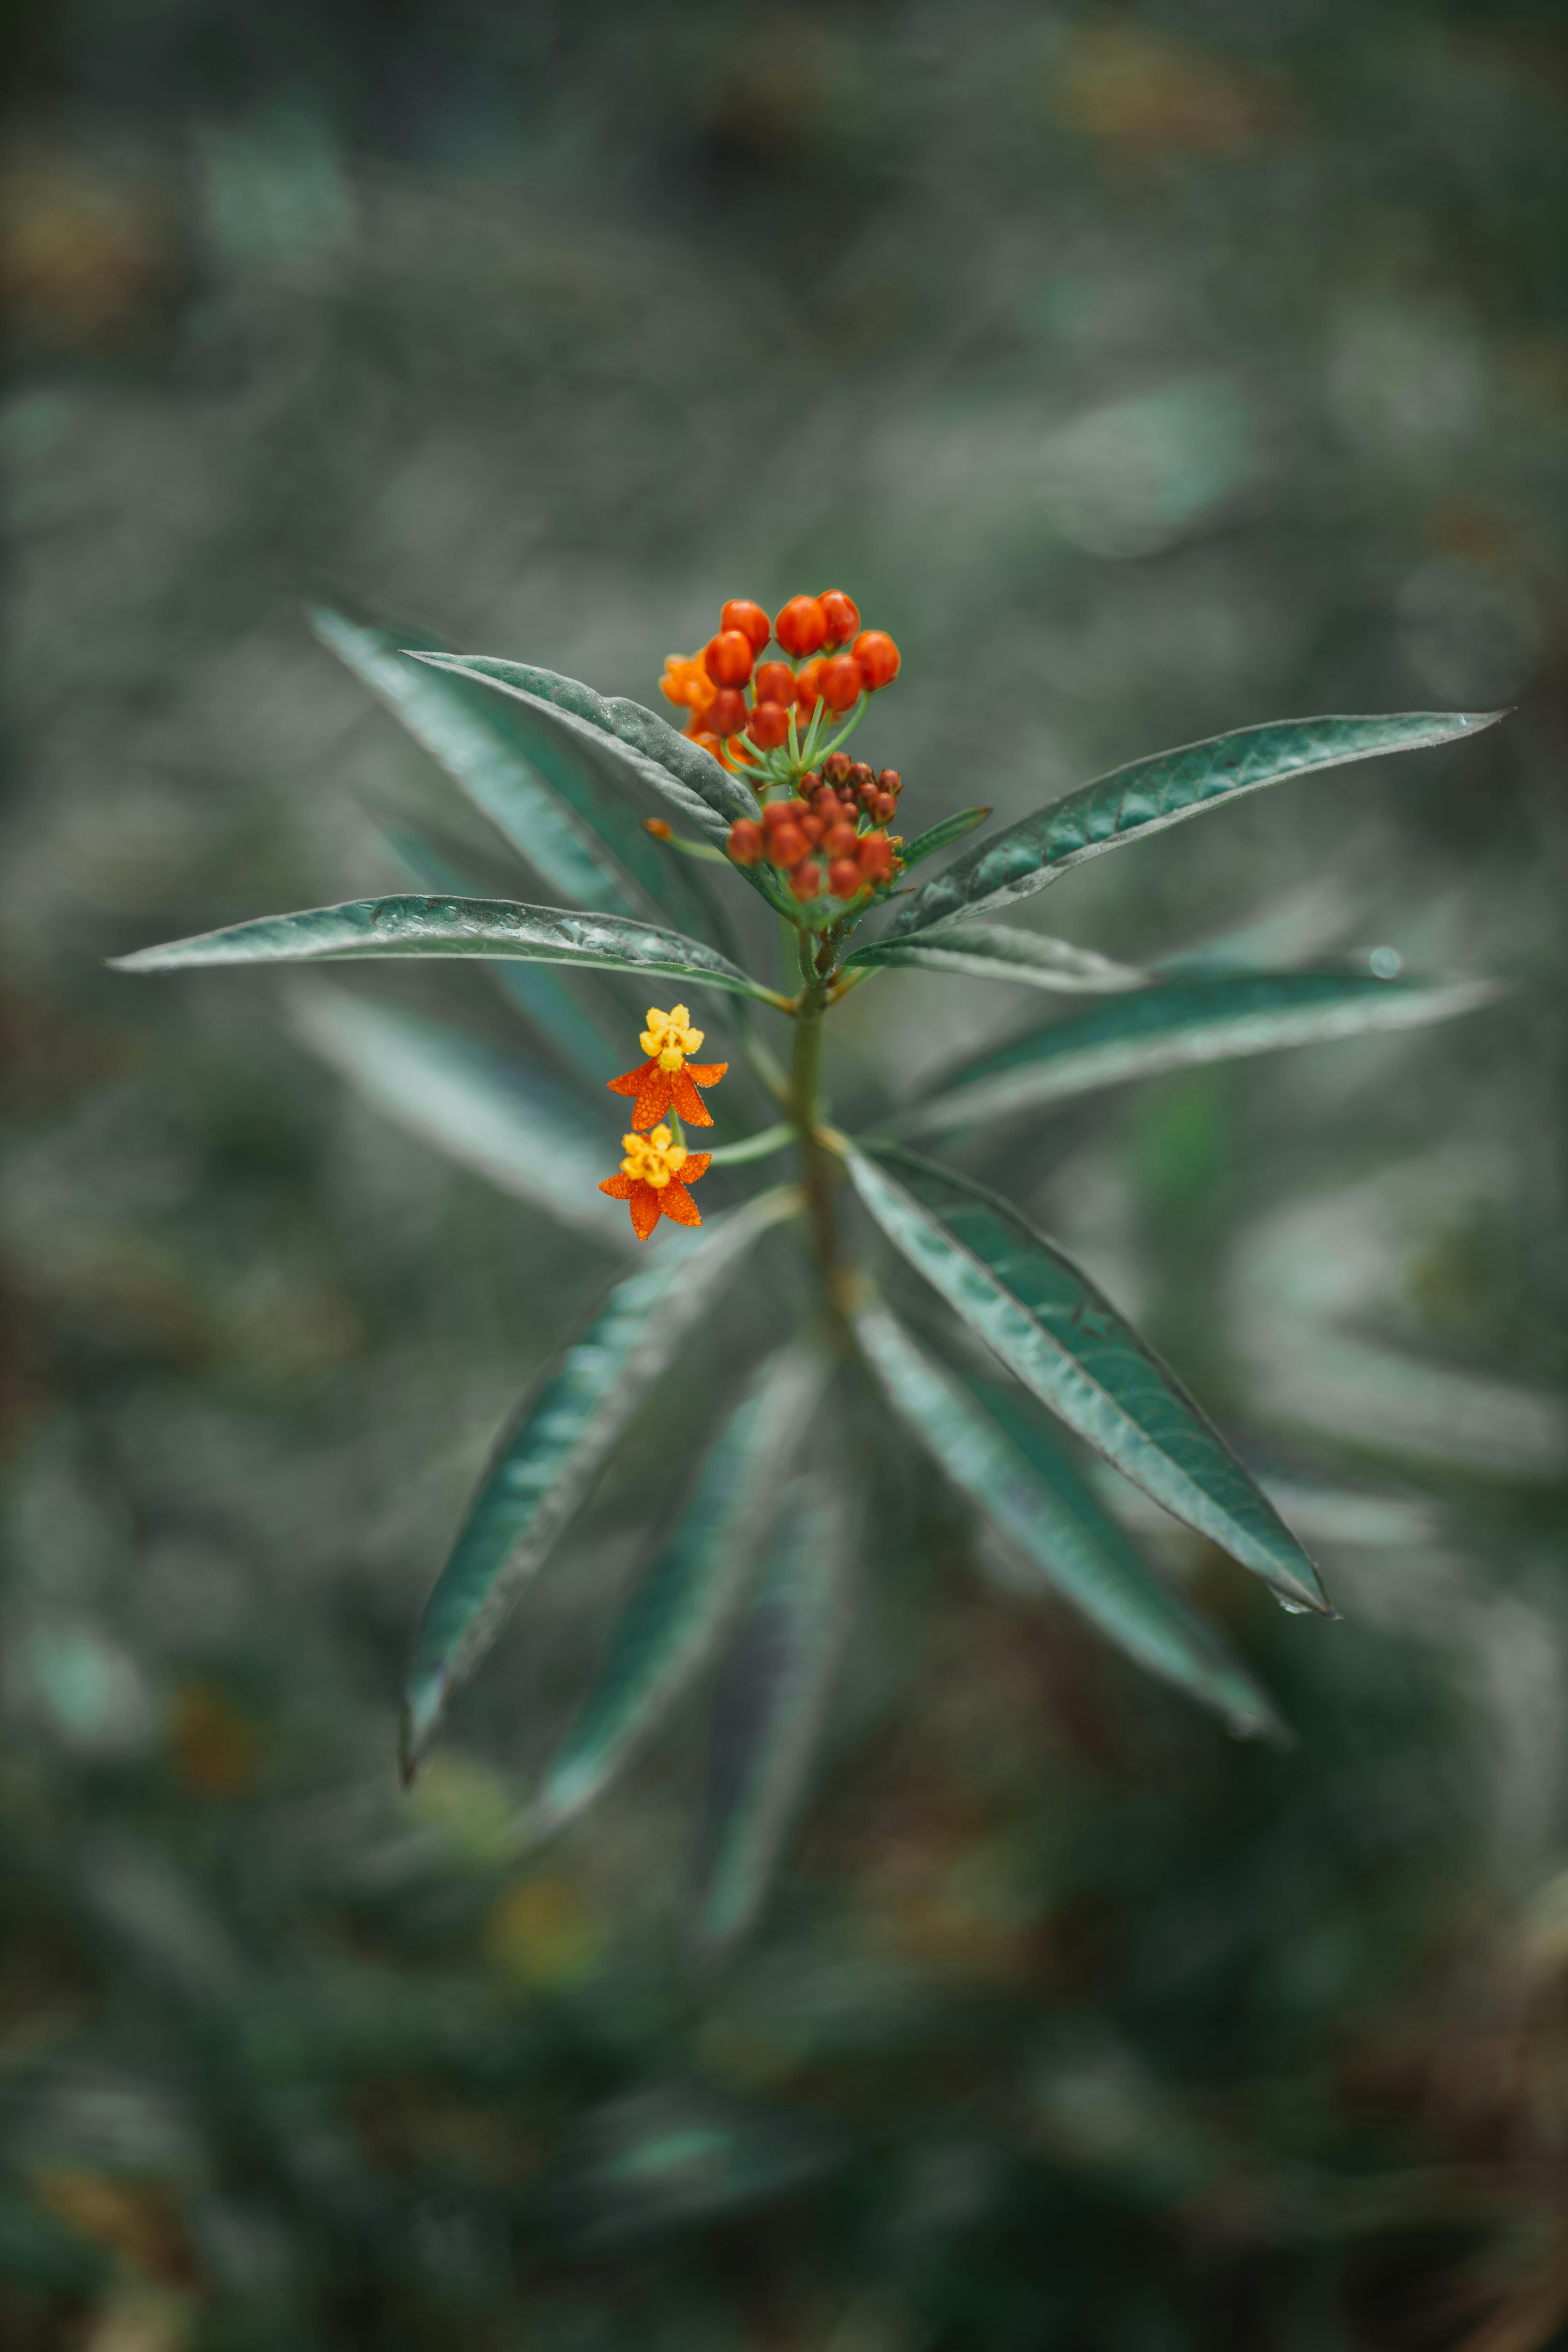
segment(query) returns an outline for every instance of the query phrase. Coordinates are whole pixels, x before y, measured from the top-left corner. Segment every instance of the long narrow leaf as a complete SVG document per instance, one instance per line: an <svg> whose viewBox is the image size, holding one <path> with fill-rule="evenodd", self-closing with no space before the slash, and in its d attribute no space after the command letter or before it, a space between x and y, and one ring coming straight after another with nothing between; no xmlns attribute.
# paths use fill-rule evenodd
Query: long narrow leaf
<svg viewBox="0 0 1568 2352"><path fill-rule="evenodd" d="M873 941L845 958L846 967L910 968L1021 983L1058 992L1114 993L1148 988L1151 975L1066 941L1008 926L973 922L956 930L905 940Z"/></svg>
<svg viewBox="0 0 1568 2352"><path fill-rule="evenodd" d="M795 1192L784 1187L705 1225L700 1234L675 1232L659 1241L649 1262L617 1285L600 1311L550 1369L500 1441L468 1510L421 1622L408 1678L402 1731L403 1768L408 1778L427 1747L451 1692L478 1664L523 1585L535 1574L584 1498L613 1444L691 1326L700 1318L761 1233L796 1206Z"/></svg>
<svg viewBox="0 0 1568 2352"><path fill-rule="evenodd" d="M822 1395L829 1365L821 1356L794 1347L776 1355L758 1376L709 1451L679 1522L631 1598L591 1696L547 1769L529 1824L537 1834L550 1832L585 1809L632 1759L711 1654L742 1592L803 1433Z"/></svg>
<svg viewBox="0 0 1568 2352"><path fill-rule="evenodd" d="M819 1475L791 1496L764 1559L758 1595L727 1660L715 1707L707 1811L698 1878L697 1944L705 1958L717 1958L739 1942L760 1911L807 1775L847 1628L853 1547L851 1516L843 1489Z"/></svg>
<svg viewBox="0 0 1568 2352"><path fill-rule="evenodd" d="M580 914L504 900L398 895L255 919L214 932L145 949L114 961L114 968L137 972L226 964L397 957L507 958L684 980L777 1004L785 1002L704 943L625 918Z"/></svg>
<svg viewBox="0 0 1568 2352"><path fill-rule="evenodd" d="M942 1169L900 1157L900 1181L851 1146L847 1164L859 1198L890 1240L1035 1396L1155 1500L1262 1578L1290 1604L1329 1612L1330 1605L1310 1559L1257 1485L1176 1380L1077 1264L1003 1199Z"/></svg>
<svg viewBox="0 0 1568 2352"><path fill-rule="evenodd" d="M1318 718L1250 727L1133 762L1075 790L964 855L900 908L885 936L892 940L995 912L1047 887L1072 866L1282 780L1376 755L1427 747L1477 733L1506 714L1493 713L1416 713Z"/></svg>
<svg viewBox="0 0 1568 2352"><path fill-rule="evenodd" d="M994 813L989 804L976 804L953 813L929 827L906 845L901 854L903 867L907 870L964 837Z"/></svg>
<svg viewBox="0 0 1568 2352"><path fill-rule="evenodd" d="M936 1098L903 1109L889 1123L893 1131L911 1135L968 1127L1114 1084L1218 1060L1432 1023L1458 1016L1495 1001L1500 990L1492 982L1380 979L1364 971L1241 972L1176 981L1085 1010L1027 1034L963 1069Z"/></svg>
<svg viewBox="0 0 1568 2352"><path fill-rule="evenodd" d="M487 975L574 1072L605 1084L625 1066L626 1055L577 1003L570 982L558 981L550 966L498 959L486 963ZM382 835L386 846L409 880L428 892L457 896L472 896L471 878L423 839L400 828Z"/></svg>
<svg viewBox="0 0 1568 2352"><path fill-rule="evenodd" d="M319 982L296 986L289 997L289 1024L300 1039L343 1076L363 1097L409 1132L488 1181L611 1244L625 1241L625 1214L596 1188L614 1162L613 1139L568 1091L525 1062L461 1031Z"/></svg>
<svg viewBox="0 0 1568 2352"><path fill-rule="evenodd" d="M1053 1444L1016 1399L994 1384L957 1379L927 1354L885 1307L865 1306L857 1316L857 1334L894 1408L945 1472L1022 1551L1043 1578L1129 1656L1219 1712L1235 1730L1279 1738L1283 1729L1269 1698L1211 1627L1147 1567L1131 1542L1099 1504L1061 1449Z"/></svg>
<svg viewBox="0 0 1568 2352"><path fill-rule="evenodd" d="M509 740L505 708L459 677L443 676L410 658L385 630L363 626L326 607L310 614L316 635L379 698L556 892L582 907L627 915L645 913L619 856L605 840L597 803L611 797L581 755L547 764ZM627 832L636 827L628 811Z"/></svg>

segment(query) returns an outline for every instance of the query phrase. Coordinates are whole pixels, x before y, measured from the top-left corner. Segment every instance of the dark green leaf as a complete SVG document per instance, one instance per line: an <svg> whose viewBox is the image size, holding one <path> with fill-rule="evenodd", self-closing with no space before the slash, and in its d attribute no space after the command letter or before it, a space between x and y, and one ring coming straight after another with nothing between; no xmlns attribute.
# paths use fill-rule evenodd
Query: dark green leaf
<svg viewBox="0 0 1568 2352"><path fill-rule="evenodd" d="M1218 1710L1235 1730L1279 1737L1282 1727L1267 1695L1206 1622L1152 1572L1121 1528L1103 1510L1061 1448L1051 1441L1016 1395L988 1382L956 1378L929 1356L884 1307L872 1304L857 1315L858 1335L894 1407L947 1474L1022 1551L1039 1575L1137 1663Z"/></svg>
<svg viewBox="0 0 1568 2352"><path fill-rule="evenodd" d="M806 1426L821 1396L829 1367L821 1357L790 1348L764 1367L706 1455L682 1515L629 1601L595 1686L547 1769L529 1825L537 1834L550 1832L585 1809L633 1757L710 1657L738 1603Z"/></svg>
<svg viewBox="0 0 1568 2352"><path fill-rule="evenodd" d="M1148 987L1150 975L1065 941L1010 926L973 922L953 930L908 940L872 941L846 957L845 967L911 968L1022 983L1060 992L1121 992Z"/></svg>
<svg viewBox="0 0 1568 2352"><path fill-rule="evenodd" d="M570 1093L523 1061L461 1031L353 995L325 983L297 986L289 998L293 1031L381 1111L459 1164L606 1242L625 1242L629 1232L624 1210L596 1189L616 1162L613 1137Z"/></svg>
<svg viewBox="0 0 1568 2352"><path fill-rule="evenodd" d="M500 658L424 652L409 657L478 683L530 716L540 733L595 752L629 781L650 788L710 845L724 852L731 824L739 817L756 817L756 798L741 778L653 711L626 698L605 698L584 684L537 667ZM767 867L731 867L784 912L792 908Z"/></svg>
<svg viewBox="0 0 1568 2352"><path fill-rule="evenodd" d="M847 1160L858 1196L891 1241L1039 1400L1155 1500L1264 1579L1291 1605L1330 1610L1313 1565L1251 1477L1180 1384L1076 1263L1001 1198L942 1169L900 1157L900 1181L850 1146Z"/></svg>
<svg viewBox="0 0 1568 2352"><path fill-rule="evenodd" d="M956 812L928 828L908 844L901 854L906 870L962 839L994 814L991 805L979 804Z"/></svg>
<svg viewBox="0 0 1568 2352"><path fill-rule="evenodd" d="M616 1049L594 1020L578 1005L569 987L557 980L550 967L500 959L486 962L487 975L535 1027L567 1066L591 1079L605 1084L626 1065L626 1049ZM390 853L412 880L428 892L457 896L472 896L471 879L418 836L399 829L383 835Z"/></svg>
<svg viewBox="0 0 1568 2352"><path fill-rule="evenodd" d="M1323 718L1258 725L1141 760L1075 790L966 854L898 909L886 935L889 940L994 913L1046 887L1079 862L1279 781L1379 754L1417 749L1475 734L1506 714L1424 713Z"/></svg>
<svg viewBox="0 0 1568 2352"><path fill-rule="evenodd" d="M409 1670L401 1748L405 1772L409 1775L430 1741L448 1696L489 1648L520 1591L539 1569L588 1492L615 1441L692 1325L703 1315L762 1231L797 1207L795 1192L784 1187L705 1225L700 1234L666 1230L645 1265L616 1286L602 1309L548 1371L495 1450L426 1607Z"/></svg>
<svg viewBox="0 0 1568 2352"><path fill-rule="evenodd" d="M416 956L515 959L689 981L774 1003L784 1002L708 945L663 929L619 917L579 914L503 900L403 896L362 900L248 921L220 930L147 949L114 961L114 969L141 972L225 964Z"/></svg>
<svg viewBox="0 0 1568 2352"><path fill-rule="evenodd" d="M760 1909L809 1769L847 1622L848 1588L854 1551L851 1513L842 1488L820 1473L792 1491L763 1561L758 1595L726 1662L715 1709L707 1817L699 1876L698 1946L710 1958L723 1954L742 1937Z"/></svg>
<svg viewBox="0 0 1568 2352"><path fill-rule="evenodd" d="M901 1135L957 1129L1106 1086L1212 1061L1445 1020L1485 1005L1500 992L1492 982L1384 980L1363 971L1246 972L1176 981L1083 1010L1026 1034L967 1067L936 1098L900 1111L889 1125Z"/></svg>
<svg viewBox="0 0 1568 2352"><path fill-rule="evenodd" d="M627 836L638 831L635 819L569 741L562 751L551 738L528 752L509 736L509 713L494 697L458 677L446 677L410 658L385 630L363 626L325 607L310 614L317 637L365 683L554 890L578 906L632 916L646 912L616 847L612 851L602 816L614 808Z"/></svg>

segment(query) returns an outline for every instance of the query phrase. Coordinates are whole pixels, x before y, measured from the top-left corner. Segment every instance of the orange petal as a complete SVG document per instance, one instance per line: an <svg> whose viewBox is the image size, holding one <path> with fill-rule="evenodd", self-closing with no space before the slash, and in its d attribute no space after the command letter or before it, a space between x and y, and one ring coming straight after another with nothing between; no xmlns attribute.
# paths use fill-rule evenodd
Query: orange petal
<svg viewBox="0 0 1568 2352"><path fill-rule="evenodd" d="M685 1075L700 1087L707 1087L717 1084L725 1075L729 1066L728 1063L700 1065L688 1061L685 1066Z"/></svg>
<svg viewBox="0 0 1568 2352"><path fill-rule="evenodd" d="M679 1171L679 1181L684 1186L695 1181L706 1173L710 1163L711 1154L705 1152L689 1153Z"/></svg>
<svg viewBox="0 0 1568 2352"><path fill-rule="evenodd" d="M608 1089L623 1096L636 1096L641 1088L649 1072L657 1066L651 1059L633 1069L607 1082Z"/></svg>
<svg viewBox="0 0 1568 2352"><path fill-rule="evenodd" d="M713 1119L685 1069L672 1076L672 1097L675 1108L681 1118L690 1125L713 1125Z"/></svg>
<svg viewBox="0 0 1568 2352"><path fill-rule="evenodd" d="M700 1215L680 1179L672 1179L660 1196L663 1213L675 1222L689 1226L700 1226Z"/></svg>
<svg viewBox="0 0 1568 2352"><path fill-rule="evenodd" d="M600 1182L598 1189L610 1197L622 1200L629 1199L633 1180L622 1173L618 1173Z"/></svg>
<svg viewBox="0 0 1568 2352"><path fill-rule="evenodd" d="M646 1131L656 1126L668 1114L671 1094L671 1081L669 1076L655 1066L646 1077L637 1097L631 1122L634 1130Z"/></svg>
<svg viewBox="0 0 1568 2352"><path fill-rule="evenodd" d="M661 1195L651 1185L641 1180L630 1180L628 1198L632 1225L638 1239L646 1242L658 1223L661 1212ZM672 1183L666 1191L666 1196L678 1188Z"/></svg>

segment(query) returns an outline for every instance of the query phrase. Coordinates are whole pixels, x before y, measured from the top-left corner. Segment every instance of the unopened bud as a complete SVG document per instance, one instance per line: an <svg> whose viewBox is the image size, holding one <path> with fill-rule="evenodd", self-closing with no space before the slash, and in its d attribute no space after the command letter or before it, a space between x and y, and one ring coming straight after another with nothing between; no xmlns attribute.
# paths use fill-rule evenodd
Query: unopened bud
<svg viewBox="0 0 1568 2352"><path fill-rule="evenodd" d="M657 839L667 842L673 837L673 828L665 821L658 818L647 818L643 821L645 830Z"/></svg>
<svg viewBox="0 0 1568 2352"><path fill-rule="evenodd" d="M754 821L743 818L734 821L730 831L728 841L729 855L733 861L744 866L753 866L761 863L765 854L766 845L762 826ZM669 835L670 828L659 820L647 820L647 830L660 830L662 838Z"/></svg>

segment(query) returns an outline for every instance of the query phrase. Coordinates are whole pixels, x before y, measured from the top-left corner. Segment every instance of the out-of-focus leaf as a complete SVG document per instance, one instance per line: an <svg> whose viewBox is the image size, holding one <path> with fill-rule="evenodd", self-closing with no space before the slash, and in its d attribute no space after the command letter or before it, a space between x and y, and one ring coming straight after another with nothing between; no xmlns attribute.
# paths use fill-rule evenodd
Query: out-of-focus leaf
<svg viewBox="0 0 1568 2352"><path fill-rule="evenodd" d="M625 773L654 790L713 846L725 851L730 825L738 818L756 816L756 798L742 779L649 709L623 698L605 698L584 684L536 667L498 657L450 656L425 651L410 657L476 681L530 713L542 742L551 738L589 746L620 764ZM734 868L772 904L790 912L792 907L765 866Z"/></svg>
<svg viewBox="0 0 1568 2352"><path fill-rule="evenodd" d="M441 675L410 658L385 630L360 625L329 608L316 608L310 615L316 635L384 703L553 889L581 907L629 915L645 912L629 883L623 857L611 852L598 803L612 801L584 757L558 756L550 766L509 740L504 706L458 677ZM629 835L639 829L628 810L622 818Z"/></svg>
<svg viewBox="0 0 1568 2352"><path fill-rule="evenodd" d="M978 804L956 812L928 828L908 844L901 854L905 870L949 846L973 831L994 813L990 804Z"/></svg>
<svg viewBox="0 0 1568 2352"><path fill-rule="evenodd" d="M743 1936L761 1908L815 1751L847 1623L853 1531L847 1498L840 1487L820 1474L790 1495L763 1565L760 1590L726 1663L716 1701L707 1811L699 1873L698 1943L710 1958L725 1953Z"/></svg>
<svg viewBox="0 0 1568 2352"><path fill-rule="evenodd" d="M586 2248L615 2249L667 2235L784 2195L841 2160L847 2149L830 2127L796 2111L778 2112L726 2099L703 2086L665 2083L606 2104L576 2121L564 2145L561 2189L572 2234ZM660 2330L656 2340L662 2347L693 2339L679 2334ZM699 2340L714 2340L701 2328Z"/></svg>
<svg viewBox="0 0 1568 2352"><path fill-rule="evenodd" d="M1332 872L1312 877L1232 917L1206 926L1197 936L1187 934L1185 943L1150 960L1150 971L1162 980L1290 968L1328 958L1343 942L1362 906L1363 895L1348 875Z"/></svg>
<svg viewBox="0 0 1568 2352"><path fill-rule="evenodd" d="M1036 1030L977 1061L952 1080L948 1091L896 1113L889 1129L902 1134L952 1130L1100 1087L1208 1062L1450 1019L1495 1001L1500 990L1491 981L1386 981L1363 971L1242 972L1178 981L1084 1010Z"/></svg>
<svg viewBox="0 0 1568 2352"><path fill-rule="evenodd" d="M680 1518L631 1598L595 1688L547 1769L528 1827L542 1835L584 1811L632 1759L711 1654L750 1574L805 1425L820 1399L829 1365L818 1355L794 1347L781 1352L763 1368L707 1454Z"/></svg>
<svg viewBox="0 0 1568 2352"><path fill-rule="evenodd" d="M1282 1729L1270 1699L1210 1626L1152 1572L1020 1399L993 1383L956 1378L931 1357L884 1306L873 1303L857 1314L857 1333L895 1409L946 1473L1024 1553L1048 1583L1137 1663L1216 1709L1236 1731L1279 1737Z"/></svg>
<svg viewBox="0 0 1568 2352"><path fill-rule="evenodd" d="M1290 1606L1330 1611L1313 1565L1257 1485L1175 1379L1076 1263L1001 1198L942 1169L900 1157L900 1181L852 1146L846 1156L858 1196L890 1240L1039 1400L1155 1500L1264 1579Z"/></svg>
<svg viewBox="0 0 1568 2352"><path fill-rule="evenodd" d="M114 961L114 968L137 972L225 964L416 956L516 959L689 981L777 1004L784 1002L705 943L624 918L580 914L504 900L400 896L354 901L247 921L220 930L149 948Z"/></svg>
<svg viewBox="0 0 1568 2352"><path fill-rule="evenodd" d="M1116 992L1144 989L1150 984L1150 975L1058 939L1008 926L973 922L952 932L909 940L871 941L845 958L846 966L911 968L1022 983L1064 993Z"/></svg>
<svg viewBox="0 0 1568 2352"><path fill-rule="evenodd" d="M900 907L885 935L891 940L994 913L1043 888L1078 863L1279 781L1373 756L1431 746L1479 732L1506 714L1416 713L1321 718L1254 726L1133 762L1075 790L966 854Z"/></svg>
<svg viewBox="0 0 1568 2352"><path fill-rule="evenodd" d="M592 1079L605 1083L625 1066L626 1049L617 1049L547 967L499 959L486 964L488 975L514 1005L533 1024L565 1064ZM472 895L469 878L419 837L399 829L383 835L390 853L413 881L430 892L461 896Z"/></svg>
<svg viewBox="0 0 1568 2352"><path fill-rule="evenodd" d="M459 1164L606 1242L625 1239L625 1214L596 1188L612 1161L611 1140L574 1096L526 1063L460 1031L320 982L290 991L289 1007L292 1030L377 1108Z"/></svg>
<svg viewBox="0 0 1568 2352"><path fill-rule="evenodd" d="M663 1234L647 1265L617 1284L602 1308L546 1373L498 1444L424 1612L409 1672L402 1734L403 1766L407 1778L429 1742L448 1697L487 1651L518 1593L541 1565L583 1500L616 1440L692 1324L701 1317L761 1233L797 1205L795 1190L783 1187L706 1224L700 1234L680 1231Z"/></svg>

